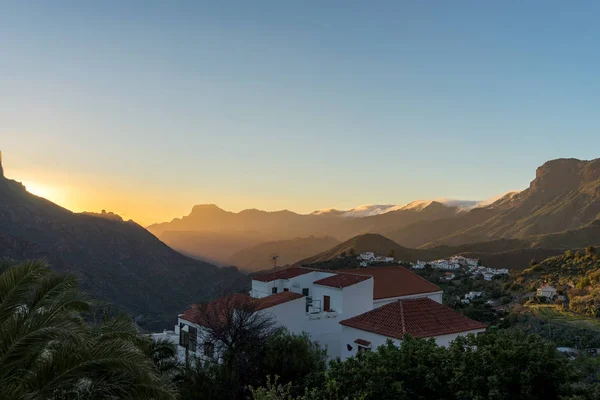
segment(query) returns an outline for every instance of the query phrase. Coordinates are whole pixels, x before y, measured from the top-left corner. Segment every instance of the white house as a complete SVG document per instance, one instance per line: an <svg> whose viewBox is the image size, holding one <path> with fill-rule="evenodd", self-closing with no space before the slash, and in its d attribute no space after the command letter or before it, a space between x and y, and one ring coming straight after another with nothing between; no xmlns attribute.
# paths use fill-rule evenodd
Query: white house
<svg viewBox="0 0 600 400"><path fill-rule="evenodd" d="M450 272L446 272L444 275L444 279L447 280L451 280L455 278L456 276L455 274Z"/></svg>
<svg viewBox="0 0 600 400"><path fill-rule="evenodd" d="M375 321L371 330L364 330L365 325L356 326L351 322L345 323L359 317L371 319L373 310L404 304L416 313L409 322L412 329L403 332L420 337L434 337L444 345L459 334L485 330L485 325L471 320L442 305L442 292L439 287L401 266L363 268L348 270L321 270L299 267L293 267L253 277L250 296L238 295L256 303L259 312L270 313L278 323L294 333L307 332L312 338L326 348L329 358L345 358L354 354L358 347L374 349L388 338L398 342L404 334L377 330ZM193 307L179 316L176 332L180 337L180 355L192 352L199 356L212 356L210 345L201 345L202 320ZM462 325L457 323L450 330L445 322L448 317L450 321L462 321ZM209 304L218 307L224 300L220 299ZM429 315L421 324L418 315ZM436 330L431 327L432 323L444 327ZM426 300L413 304L411 300ZM436 322L437 317L446 318Z"/></svg>
<svg viewBox="0 0 600 400"><path fill-rule="evenodd" d="M485 324L472 320L450 308L425 297L426 298L406 299L398 300L363 314L341 321L342 328L341 341L341 358L345 359L355 355L361 351L374 350L385 343L389 339L398 346L406 334L414 337L433 338L439 346L447 346L460 335L483 332L486 328Z"/></svg>
<svg viewBox="0 0 600 400"><path fill-rule="evenodd" d="M375 254L372 252L363 252L365 253L361 253L358 257L359 259L367 261L371 261L375 260Z"/></svg>
<svg viewBox="0 0 600 400"><path fill-rule="evenodd" d="M544 296L551 299L555 297L557 295L557 291L554 287L550 286L544 286L537 289L537 296Z"/></svg>
<svg viewBox="0 0 600 400"><path fill-rule="evenodd" d="M472 291L464 295L465 299L469 299L472 300L474 299L482 296L482 292L478 292Z"/></svg>

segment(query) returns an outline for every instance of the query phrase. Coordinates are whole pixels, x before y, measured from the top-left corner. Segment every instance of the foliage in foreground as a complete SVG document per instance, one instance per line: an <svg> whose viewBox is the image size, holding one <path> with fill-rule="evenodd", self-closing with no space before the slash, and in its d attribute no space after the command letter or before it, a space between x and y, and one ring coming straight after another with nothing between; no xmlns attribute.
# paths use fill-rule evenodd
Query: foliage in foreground
<svg viewBox="0 0 600 400"><path fill-rule="evenodd" d="M433 340L417 339L406 337L400 348L390 343L371 353L364 353L344 361L333 362L324 377L329 386L337 389L334 395L325 389L308 392L298 399L380 399L384 400L423 399L446 399L451 400L482 399L510 400L529 399L589 398L594 383L584 384L584 375L589 377L594 368L576 370L571 362L563 355L557 352L553 344L534 335L528 336L519 331L506 330L483 335L459 338L448 348L437 346ZM271 384L265 388L253 390L255 400L293 399L285 385Z"/></svg>
<svg viewBox="0 0 600 400"><path fill-rule="evenodd" d="M142 399L175 399L175 392L171 385L155 366L150 353L156 350L156 346L138 335L135 324L127 317L102 318L99 323L88 323L83 316L90 316L91 304L78 289L76 279L72 276L54 275L43 261L35 260L15 264L4 262L0 264L0 398L4 400L17 399L111 399L115 398Z"/></svg>

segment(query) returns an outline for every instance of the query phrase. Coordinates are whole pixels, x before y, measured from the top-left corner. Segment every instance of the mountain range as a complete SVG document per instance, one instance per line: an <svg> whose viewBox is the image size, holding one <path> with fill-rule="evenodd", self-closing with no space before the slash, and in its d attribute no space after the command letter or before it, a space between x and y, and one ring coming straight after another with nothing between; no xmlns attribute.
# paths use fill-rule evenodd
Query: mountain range
<svg viewBox="0 0 600 400"><path fill-rule="evenodd" d="M600 159L589 161L560 159L547 162L538 168L529 188L517 193L509 193L490 203L445 201L418 201L402 206L363 206L350 210L323 210L309 214L299 214L288 211L267 212L253 209L235 213L223 210L215 205L198 205L186 216L144 228L113 213L74 213L27 191L22 184L4 177L0 162L0 258L20 259L41 257L48 260L54 270L76 274L83 288L94 298L113 303L132 314L141 326L150 329L161 329L171 324L177 314L191 303L211 299L225 293L248 290L249 278L231 264L249 272L272 268L275 256L279 265L336 263L344 253L370 251L385 255L393 251L395 258L407 261L426 260L460 254L481 258L489 266L523 269L534 259L541 260L570 249L600 244Z"/></svg>
<svg viewBox="0 0 600 400"><path fill-rule="evenodd" d="M148 226L149 230L174 248L194 257L207 257L206 248L214 247L197 236L219 236L222 240L221 254L211 260L224 265L241 262L232 255L240 251L239 238L227 245L227 238L240 236L257 241L249 246L256 246L262 237L263 243L252 257L259 263L261 258L267 268L274 253L289 260L284 251L278 249L276 243L303 237L329 237L341 242L366 233L382 234L404 248L428 249L443 246L456 246L484 242L499 243L497 239L519 239L522 243L519 248L558 249L578 247L600 243L600 159L585 161L574 159L557 159L545 163L538 168L529 188L519 192L510 192L491 202L447 201L416 201L403 206L385 205L362 206L349 210L322 210L307 214L298 214L287 210L271 212L252 209L236 213L223 210L214 205L199 205L194 207L189 215L169 222ZM295 262L313 256L311 247L304 254L300 251L294 253ZM499 247L496 252L507 251ZM251 271L255 266L246 265Z"/></svg>
<svg viewBox="0 0 600 400"><path fill-rule="evenodd" d="M124 221L117 215L110 213L74 213L47 200L29 193L23 185L0 174L0 257L13 259L40 258L47 259L54 271L74 273L79 279L82 287L92 298L115 304L135 317L140 326L149 329L162 329L174 323L177 314L191 304L203 299L207 300L223 294L246 289L249 279L235 268L222 268L187 257L171 249L142 227L131 221Z"/></svg>

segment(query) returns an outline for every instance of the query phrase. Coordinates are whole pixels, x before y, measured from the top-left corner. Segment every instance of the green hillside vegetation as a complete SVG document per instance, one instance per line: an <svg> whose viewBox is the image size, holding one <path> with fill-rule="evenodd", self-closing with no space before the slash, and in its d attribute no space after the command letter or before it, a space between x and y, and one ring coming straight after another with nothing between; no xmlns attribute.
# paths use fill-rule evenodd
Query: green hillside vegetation
<svg viewBox="0 0 600 400"><path fill-rule="evenodd" d="M595 248L590 245L585 252L568 250L565 254L547 259L540 263L532 262L532 266L515 276L515 287L521 287L525 290L533 291L537 288L544 285L551 285L557 289L559 293L567 296L569 309L579 314L591 317L598 317L600 313L600 260Z"/></svg>

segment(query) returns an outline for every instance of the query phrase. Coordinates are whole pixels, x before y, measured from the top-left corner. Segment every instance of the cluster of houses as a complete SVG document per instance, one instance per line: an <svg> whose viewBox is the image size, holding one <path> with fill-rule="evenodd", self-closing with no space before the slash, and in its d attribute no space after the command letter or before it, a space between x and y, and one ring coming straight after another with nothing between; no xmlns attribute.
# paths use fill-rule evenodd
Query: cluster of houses
<svg viewBox="0 0 600 400"><path fill-rule="evenodd" d="M442 279L451 280L457 276L452 271L462 271L467 274L473 276L482 275L484 279L490 281L497 275L501 275L510 274L507 268L491 268L478 265L480 260L461 256L454 256L447 259L436 260L432 261L417 261L417 263L412 265L412 269L423 269L428 265L435 269L447 271Z"/></svg>
<svg viewBox="0 0 600 400"><path fill-rule="evenodd" d="M329 358L338 358L343 360L360 352L373 350L390 340L398 346L406 335L434 339L439 345L447 346L460 335L484 332L487 325L473 320L442 304L443 292L439 287L402 266L384 266L332 271L300 267L292 267L256 276L252 278L252 288L248 295L235 294L214 301L202 307L193 306L178 316L178 322L174 330L164 333L178 340L179 357L183 360L192 355L200 358L218 360L220 355L215 354L215 343L207 343L205 334L209 329L206 316L200 310L209 310L217 314L230 304L251 304L260 313L270 316L280 325L297 334L305 332L326 349ZM368 255L364 261L373 259Z"/></svg>
<svg viewBox="0 0 600 400"><path fill-rule="evenodd" d="M388 257L381 256L377 256L372 252L362 252L357 258L359 261L359 267L366 267L374 263L390 263L395 261L394 257L386 256Z"/></svg>

